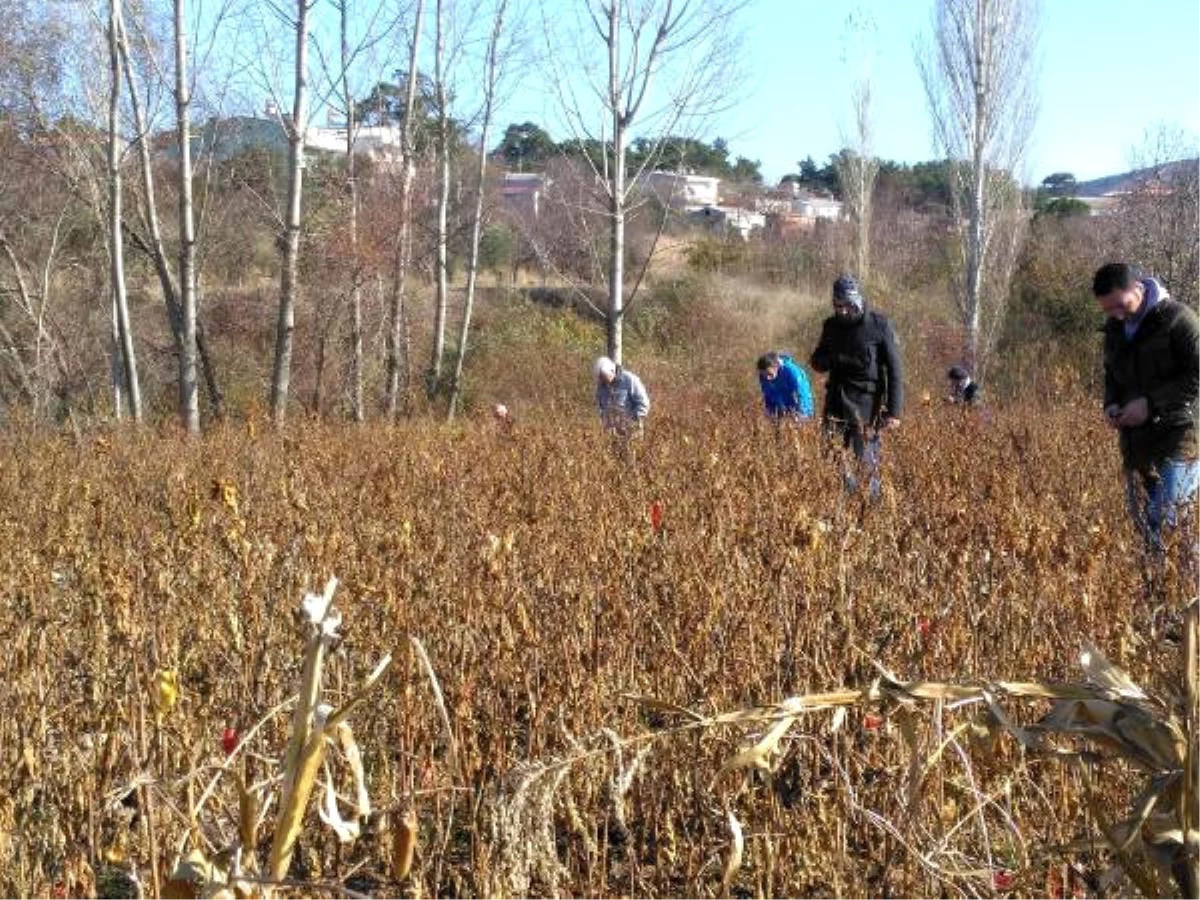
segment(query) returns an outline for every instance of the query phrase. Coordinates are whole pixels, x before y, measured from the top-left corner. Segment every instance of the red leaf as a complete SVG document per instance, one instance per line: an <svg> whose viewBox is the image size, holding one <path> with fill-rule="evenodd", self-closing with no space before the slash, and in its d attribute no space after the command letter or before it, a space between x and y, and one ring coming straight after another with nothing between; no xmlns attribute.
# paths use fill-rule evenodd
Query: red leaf
<svg viewBox="0 0 1200 900"><path fill-rule="evenodd" d="M933 627L929 619L922 618L917 621L917 630L922 639L928 639L933 631Z"/></svg>
<svg viewBox="0 0 1200 900"><path fill-rule="evenodd" d="M1011 890L1015 883L1015 874L1006 870L995 870L992 874L992 885L995 890L1000 891L1007 891Z"/></svg>
<svg viewBox="0 0 1200 900"><path fill-rule="evenodd" d="M236 729L231 727L226 727L223 732L221 739L221 746L227 756L232 754L238 746L240 738Z"/></svg>
<svg viewBox="0 0 1200 900"><path fill-rule="evenodd" d="M654 500L649 507L649 517L652 528L655 533L660 533L663 527L664 519L664 504L659 500Z"/></svg>
<svg viewBox="0 0 1200 900"><path fill-rule="evenodd" d="M863 716L863 728L870 731L877 731L883 724L883 718L878 715L869 713Z"/></svg>

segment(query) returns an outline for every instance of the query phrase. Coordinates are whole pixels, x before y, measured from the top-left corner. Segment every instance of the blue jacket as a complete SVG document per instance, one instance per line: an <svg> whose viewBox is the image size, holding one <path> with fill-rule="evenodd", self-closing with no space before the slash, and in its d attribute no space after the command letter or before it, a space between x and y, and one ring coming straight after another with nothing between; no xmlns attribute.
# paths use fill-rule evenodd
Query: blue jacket
<svg viewBox="0 0 1200 900"><path fill-rule="evenodd" d="M618 368L617 376L611 384L598 382L595 396L597 408L606 427L620 427L630 422L639 422L648 416L650 400L647 390L638 376L625 368Z"/></svg>
<svg viewBox="0 0 1200 900"><path fill-rule="evenodd" d="M758 375L766 413L774 418L789 415L804 417L812 417L814 410L812 392L807 375L789 356L781 355L781 364L774 380L768 380L763 372Z"/></svg>

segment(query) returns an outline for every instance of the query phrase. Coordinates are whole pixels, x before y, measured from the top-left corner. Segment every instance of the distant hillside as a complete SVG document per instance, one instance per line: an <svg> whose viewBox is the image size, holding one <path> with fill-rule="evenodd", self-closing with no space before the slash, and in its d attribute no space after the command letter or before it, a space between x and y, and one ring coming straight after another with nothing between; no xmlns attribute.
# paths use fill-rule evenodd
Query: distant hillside
<svg viewBox="0 0 1200 900"><path fill-rule="evenodd" d="M1114 192L1121 192L1129 190L1153 172L1153 168L1145 168L1137 170L1077 183L1075 196L1084 197L1097 197ZM1189 170L1193 170L1200 164L1200 160L1193 158L1168 163L1160 168L1162 172L1167 178L1174 178Z"/></svg>

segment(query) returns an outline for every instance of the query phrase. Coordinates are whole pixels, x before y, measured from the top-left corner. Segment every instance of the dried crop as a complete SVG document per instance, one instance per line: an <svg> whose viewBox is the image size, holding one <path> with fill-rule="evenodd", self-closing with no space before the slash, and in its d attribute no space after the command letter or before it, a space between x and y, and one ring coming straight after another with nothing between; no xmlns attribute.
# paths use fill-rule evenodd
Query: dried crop
<svg viewBox="0 0 1200 900"><path fill-rule="evenodd" d="M83 445L13 434L0 447L0 622L10 647L0 663L0 892L68 896L163 889L183 864L202 883L236 851L276 863L276 893L464 896L1105 895L1170 886L1141 850L1183 796L1196 730L1175 647L1160 626L1194 596L1194 573L1168 565L1148 587L1123 510L1112 438L1083 405L1053 412L997 411L988 424L918 407L886 444L887 490L876 508L847 497L814 429L777 433L756 418L704 410L657 415L644 441L614 449L586 422L298 430L279 436L230 425L191 443L169 435L112 435ZM362 781L345 742L327 745L340 765L313 770L314 802L302 805L290 861L273 851L284 762L297 754L292 698L305 678L295 601L336 575L343 623L324 663L324 703L351 703ZM1076 694L1013 690L1013 686L1074 684L1087 640L1145 692L1140 700L1097 674ZM1170 766L1107 739L1119 718L1151 734L1171 720ZM823 715L787 708L784 698L826 694ZM387 654L395 661L365 697L358 688ZM945 695L914 690L922 681L944 686Z"/></svg>

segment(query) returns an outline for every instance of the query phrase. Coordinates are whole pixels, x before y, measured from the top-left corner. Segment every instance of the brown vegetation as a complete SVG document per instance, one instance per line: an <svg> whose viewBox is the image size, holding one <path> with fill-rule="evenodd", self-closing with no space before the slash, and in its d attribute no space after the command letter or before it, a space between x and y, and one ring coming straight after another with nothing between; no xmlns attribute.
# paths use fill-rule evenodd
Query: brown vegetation
<svg viewBox="0 0 1200 900"><path fill-rule="evenodd" d="M826 716L803 717L788 735L770 777L722 769L745 739L744 728L713 728L628 746L623 740L679 723L679 716L629 699L632 694L709 715L819 690L868 687L881 665L905 678L1070 680L1082 639L1089 638L1144 686L1169 699L1181 692L1174 652L1151 627L1157 602L1178 608L1192 588L1172 567L1149 597L1120 503L1111 438L1084 404L997 411L987 424L918 402L887 447L888 491L877 509L845 497L812 429L776 433L734 406L701 407L662 367L648 381L660 406L645 442L616 453L579 414L493 432L484 426L297 430L278 435L230 425L194 442L163 435L114 434L83 445L9 434L0 469L0 581L7 586L0 622L8 638L0 728L6 761L0 813L0 890L15 896L109 892L131 866L147 884L151 865L165 875L185 845L213 854L237 840L240 783L229 772L197 822L187 812L226 756L225 738L267 719L245 748L243 782L269 794L288 738L288 712L276 710L295 688L301 645L291 614L301 594L338 575L346 637L330 661L325 696L336 707L386 652L398 661L352 719L378 814L357 844L340 847L310 811L291 872L309 894L332 882L366 893L714 896L724 870L734 895L1035 894L1077 889L1108 895L1130 888L1121 878L1101 887L1107 853L1077 842L1098 835L1081 775L1003 738L968 738L979 708L938 704L905 712L889 701L849 713L835 731ZM1101 810L1124 810L1140 785L1117 756L1091 771ZM408 636L424 643L453 729L447 735ZM925 756L947 742L909 803L910 729ZM420 839L406 884L391 880L393 852L411 853L412 819ZM176 673L179 698L162 710L154 673ZM729 870L730 812L741 829L744 854ZM255 832L265 859L270 827ZM545 764L574 760L538 780Z"/></svg>

